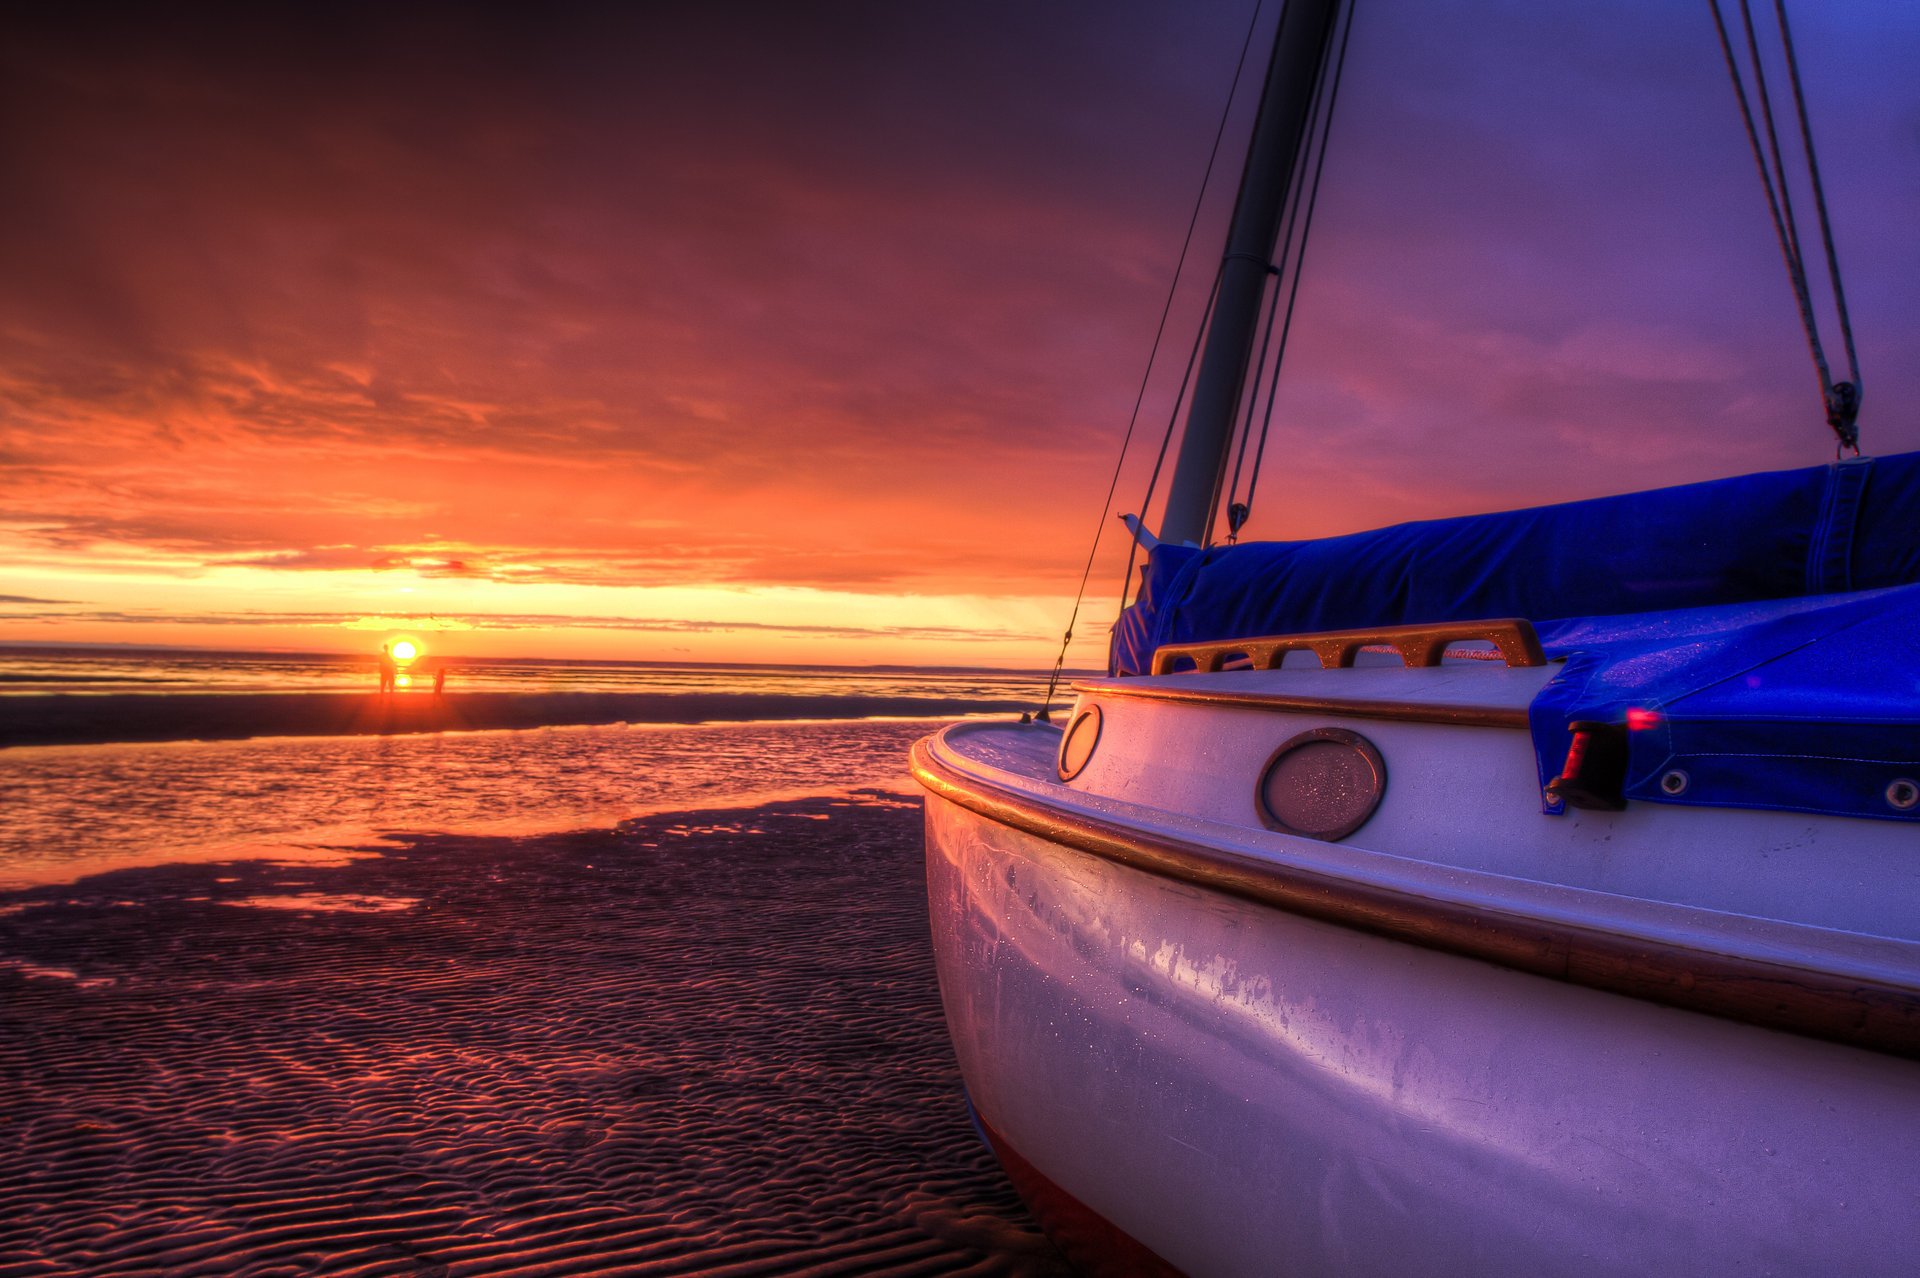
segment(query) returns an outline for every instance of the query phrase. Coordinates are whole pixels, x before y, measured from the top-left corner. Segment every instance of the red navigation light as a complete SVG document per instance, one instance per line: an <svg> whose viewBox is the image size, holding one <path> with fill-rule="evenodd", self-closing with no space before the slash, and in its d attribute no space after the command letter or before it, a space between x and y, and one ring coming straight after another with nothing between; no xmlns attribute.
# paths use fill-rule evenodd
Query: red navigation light
<svg viewBox="0 0 1920 1278"><path fill-rule="evenodd" d="M1662 716L1659 711L1642 708L1629 708L1626 713L1626 723L1629 731L1641 731L1654 728L1662 722Z"/></svg>
<svg viewBox="0 0 1920 1278"><path fill-rule="evenodd" d="M1546 797L1551 801L1577 808L1599 810L1621 810L1626 806L1623 787L1628 758L1627 735L1617 723L1576 721L1567 725L1571 738L1562 773L1545 786Z"/></svg>

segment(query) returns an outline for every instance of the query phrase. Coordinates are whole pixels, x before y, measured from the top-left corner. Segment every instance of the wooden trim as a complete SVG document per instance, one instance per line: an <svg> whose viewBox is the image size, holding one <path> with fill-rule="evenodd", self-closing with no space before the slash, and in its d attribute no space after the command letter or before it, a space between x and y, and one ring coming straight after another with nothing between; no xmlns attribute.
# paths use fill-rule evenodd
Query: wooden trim
<svg viewBox="0 0 1920 1278"><path fill-rule="evenodd" d="M929 737L914 745L912 771L930 793L1010 828L1160 876L1247 899L1317 920L1610 993L1909 1058L1920 1058L1920 986L1801 967L1654 936L1624 934L1521 912L1418 895L1391 887L1358 883L1152 833L959 773L936 758Z"/></svg>
<svg viewBox="0 0 1920 1278"><path fill-rule="evenodd" d="M1526 708L1311 696L1294 694L1184 688L1117 680L1094 684L1075 682L1073 691L1105 697L1127 697L1206 705L1233 706L1274 711L1314 713L1340 717L1526 730L1529 725Z"/></svg>
<svg viewBox="0 0 1920 1278"><path fill-rule="evenodd" d="M1475 621L1393 626L1163 645L1154 652L1151 662L1152 675L1173 674L1173 665L1180 660L1193 661L1195 670L1204 673L1220 671L1229 657L1245 657L1255 669L1276 670L1289 652L1312 652L1325 669L1353 667L1359 650L1368 646L1385 646L1398 651L1407 668L1439 666L1448 645L1464 641L1491 641L1508 666L1538 667L1547 663L1532 623L1518 617Z"/></svg>

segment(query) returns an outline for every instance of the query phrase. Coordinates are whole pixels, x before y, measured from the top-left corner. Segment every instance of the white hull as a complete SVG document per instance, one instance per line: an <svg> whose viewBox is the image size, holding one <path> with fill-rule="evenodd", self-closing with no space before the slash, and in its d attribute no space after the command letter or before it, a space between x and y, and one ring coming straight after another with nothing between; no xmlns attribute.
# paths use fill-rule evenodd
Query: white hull
<svg viewBox="0 0 1920 1278"><path fill-rule="evenodd" d="M948 1020L972 1100L996 1138L1084 1206L1186 1274L1908 1274L1920 1269L1920 1066L1912 1058L1609 991L1331 921L1147 869L994 816L931 784L927 861L934 944ZM1818 930L1864 968L1910 947ZM938 743L922 748L921 776L965 777L966 759ZM1395 857L1398 892L1426 891Z"/></svg>

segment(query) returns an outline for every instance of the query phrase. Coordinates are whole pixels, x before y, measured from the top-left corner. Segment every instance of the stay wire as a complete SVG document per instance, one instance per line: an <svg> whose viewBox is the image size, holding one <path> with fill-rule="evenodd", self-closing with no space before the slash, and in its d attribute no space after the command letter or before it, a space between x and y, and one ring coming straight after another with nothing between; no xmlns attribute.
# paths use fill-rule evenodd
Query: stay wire
<svg viewBox="0 0 1920 1278"><path fill-rule="evenodd" d="M1786 172L1749 0L1739 0L1754 86L1750 97L1719 1L1708 1L1766 198L1816 372L1824 410L1842 451L1849 448L1858 456L1859 371L1821 183L1784 6L1776 0L1776 13L1781 23L1781 37L1802 131L1801 136L1826 248L1829 273L1849 362L1849 382L1834 383L1816 319ZM1764 149L1751 98L1757 98L1767 139Z"/></svg>
<svg viewBox="0 0 1920 1278"><path fill-rule="evenodd" d="M1774 181L1777 185L1780 213L1784 221L1785 234L1792 247L1790 268L1796 276L1803 300L1811 317L1810 292L1798 228L1777 127L1772 108L1772 93L1768 87L1755 24L1749 0L1740 0L1743 26L1752 67L1755 96L1759 105ZM1825 374L1824 351L1817 354Z"/></svg>
<svg viewBox="0 0 1920 1278"><path fill-rule="evenodd" d="M1754 94L1759 104L1771 165L1771 181L1778 188L1777 214L1782 220L1781 236L1788 255L1788 267L1821 385L1823 399L1829 394L1832 383L1830 369L1820 340L1812 306L1811 291L1784 161L1771 103L1772 94L1767 85L1757 33L1749 0L1739 0L1753 76Z"/></svg>
<svg viewBox="0 0 1920 1278"><path fill-rule="evenodd" d="M1233 480L1227 484L1227 543L1238 541L1247 516L1234 517L1240 502L1240 464L1246 460L1246 444L1254 435L1254 411L1260 407L1260 375L1267 366L1267 346L1273 337L1273 319L1279 308L1288 252L1292 251L1294 227L1300 220L1300 173L1313 149L1313 132L1319 128L1320 85L1327 83L1327 51L1332 45L1331 39L1321 49L1308 121L1286 169L1286 187L1290 193L1274 248L1269 250L1267 273L1259 285L1267 297L1267 318L1260 331L1260 354L1244 374L1246 414L1238 427L1240 441L1233 460ZM1201 545L1213 546L1213 529L1219 518L1219 484L1228 477L1223 467L1214 479L1206 510L1206 531L1199 536Z"/></svg>
<svg viewBox="0 0 1920 1278"><path fill-rule="evenodd" d="M1796 292L1799 300L1799 276L1795 269L1793 250L1781 213L1772 172L1766 161L1747 91L1718 0L1708 0L1751 149L1760 173L1771 219Z"/></svg>
<svg viewBox="0 0 1920 1278"><path fill-rule="evenodd" d="M1209 324L1203 323L1196 333L1156 459L1141 506L1141 518L1143 522L1151 504L1187 394ZM1139 546L1139 538L1131 540L1126 570L1122 580L1120 608L1125 609ZM1204 313L1210 314L1219 290L1224 271L1224 260L1216 270Z"/></svg>
<svg viewBox="0 0 1920 1278"><path fill-rule="evenodd" d="M1348 48L1359 0L1350 0L1326 100L1326 110L1321 125L1320 139L1298 246L1294 253L1289 293L1266 397L1266 404L1253 466L1249 478L1245 504L1250 515L1261 472L1277 395L1278 382L1283 365L1303 271L1308 239L1310 233Z"/></svg>
<svg viewBox="0 0 1920 1278"><path fill-rule="evenodd" d="M1863 391L1856 348L1822 181L1794 45L1783 0L1775 0L1775 8L1782 35L1783 47L1807 164L1810 184L1818 217L1829 276L1834 292L1836 309L1848 362L1849 379L1854 389L1855 409Z"/></svg>
<svg viewBox="0 0 1920 1278"><path fill-rule="evenodd" d="M1301 204L1308 182L1295 182L1284 223L1275 273L1273 302L1276 307L1286 280L1287 271L1291 268L1297 281L1296 234L1301 230ZM1328 98L1327 60L1333 56L1333 43L1331 38L1322 53L1319 82L1323 90L1316 93L1311 108L1308 127L1303 133L1297 167L1303 172L1317 142L1324 148L1324 140L1321 136L1322 112ZM1245 500L1236 509L1234 503L1239 501L1237 491L1230 495L1228 514L1231 542L1237 541L1237 532L1251 515L1253 490L1257 480L1273 409L1273 388L1270 384L1266 397L1266 411L1262 419L1260 445L1257 450ZM1264 339L1261 359L1255 366L1252 389L1249 396L1246 434L1242 441L1242 456L1245 450L1246 438L1251 436L1253 414L1259 401L1260 377L1266 368ZM1276 385L1278 367L1284 356L1285 334L1275 355ZM1293 295L1297 295L1297 283L1289 299L1288 322L1290 327Z"/></svg>
<svg viewBox="0 0 1920 1278"><path fill-rule="evenodd" d="M1268 265L1268 310L1257 357L1253 363L1245 414L1227 498L1228 543L1233 544L1251 509L1251 503L1241 504L1239 495L1241 474L1253 428L1253 418L1259 403L1259 381L1264 370L1287 264L1292 255L1304 183L1295 182L1277 239L1279 251ZM1295 171L1303 170L1318 131L1325 92L1316 92L1311 103L1307 127L1303 130L1295 154ZM1322 50L1318 73L1320 85L1326 84L1326 64L1332 48L1331 40ZM1210 545L1219 496L1217 490L1210 504L1207 541Z"/></svg>
<svg viewBox="0 0 1920 1278"><path fill-rule="evenodd" d="M1264 2L1256 0L1199 188L1153 340L1086 563L1038 718L1043 722L1048 721L1048 707L1057 688L1078 615L1140 413L1207 192ZM1132 571L1132 557L1129 553L1128 577Z"/></svg>
<svg viewBox="0 0 1920 1278"><path fill-rule="evenodd" d="M1233 454L1233 480L1227 484L1227 546L1240 539L1240 525L1247 521L1236 513L1240 508L1240 470L1246 466L1246 446L1254 437L1254 411L1260 407L1260 369L1267 367L1267 345L1273 341L1273 321L1281 306L1281 288L1273 276L1280 273L1267 266L1267 318L1260 327L1260 355L1254 358L1253 392L1246 399L1246 416L1240 420L1240 443ZM1213 537L1208 534L1208 543L1212 543Z"/></svg>
<svg viewBox="0 0 1920 1278"><path fill-rule="evenodd" d="M1253 429L1253 418L1258 405L1258 373L1265 367L1268 348L1274 329L1280 292L1274 268L1270 267L1268 285L1269 293L1267 309L1257 356L1253 364L1254 374L1251 393L1247 397L1246 409L1228 491L1227 517L1229 545L1237 542L1238 531L1244 522L1244 516L1238 516L1240 479Z"/></svg>

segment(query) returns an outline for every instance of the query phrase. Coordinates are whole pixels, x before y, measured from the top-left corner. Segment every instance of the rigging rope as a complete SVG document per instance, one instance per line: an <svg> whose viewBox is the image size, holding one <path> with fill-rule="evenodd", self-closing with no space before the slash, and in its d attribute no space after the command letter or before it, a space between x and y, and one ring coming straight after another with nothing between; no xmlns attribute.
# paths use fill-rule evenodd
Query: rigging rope
<svg viewBox="0 0 1920 1278"><path fill-rule="evenodd" d="M1180 409L1183 404L1196 367L1208 325L1204 322L1196 333L1162 440L1141 506L1141 516L1143 520L1152 500L1179 419ZM1130 544L1127 566L1123 575L1120 608L1125 609L1140 542L1136 537ZM1215 272L1204 313L1210 315L1224 274L1224 262Z"/></svg>
<svg viewBox="0 0 1920 1278"><path fill-rule="evenodd" d="M1330 80L1322 79L1328 86L1324 118L1320 119L1319 149L1309 187L1304 219L1301 223L1299 244L1293 251L1291 284L1268 388L1258 443L1239 522L1242 526L1250 514L1261 472L1277 394L1278 383L1294 316L1309 236L1349 42L1359 0L1352 0L1347 7L1346 20ZM1290 214L1286 241L1291 244L1294 217Z"/></svg>
<svg viewBox="0 0 1920 1278"><path fill-rule="evenodd" d="M1709 0L1723 53L1761 179L1818 378L1826 416L1841 449L1859 454L1858 422L1862 383L1846 299L1784 0L1773 0L1831 286L1848 364L1846 380L1835 383L1821 339L1765 73L1750 0L1739 0L1754 88L1766 137L1765 147L1719 0Z"/></svg>
<svg viewBox="0 0 1920 1278"><path fill-rule="evenodd" d="M1057 688L1080 609L1151 376L1219 152L1265 0L1256 0L1198 191L1149 354L1083 573L1043 702L1036 717L1042 722L1048 721L1048 707ZM1131 578L1134 557L1130 551L1127 575ZM1220 274L1217 270L1213 287L1217 291ZM1164 460L1167 444L1163 441L1160 457ZM1157 461L1153 475L1156 483L1160 467ZM1123 584L1122 607L1125 603L1125 588Z"/></svg>
<svg viewBox="0 0 1920 1278"><path fill-rule="evenodd" d="M1251 367L1246 408L1227 496L1228 544L1234 544L1251 511L1251 501L1240 501L1240 479L1259 401L1259 384L1271 339L1287 263L1291 259L1305 182L1294 182L1277 241L1275 260L1264 264L1268 272L1269 302L1258 353ZM1332 40L1322 50L1314 95L1306 128L1302 131L1295 155L1294 172L1303 172L1320 130L1321 110L1328 97L1325 92L1327 60L1331 55ZM1211 545L1213 522L1218 506L1218 492L1209 508L1207 542Z"/></svg>
<svg viewBox="0 0 1920 1278"><path fill-rule="evenodd" d="M1266 317L1263 327L1257 356L1254 362L1253 394L1248 395L1245 418L1241 427L1228 495L1228 544L1236 542L1239 531L1251 510L1238 500L1240 479L1252 430L1252 419L1257 406L1258 374L1265 367L1267 352L1274 327L1279 297L1277 284L1271 283ZM1278 267L1267 264L1270 280L1279 273Z"/></svg>

